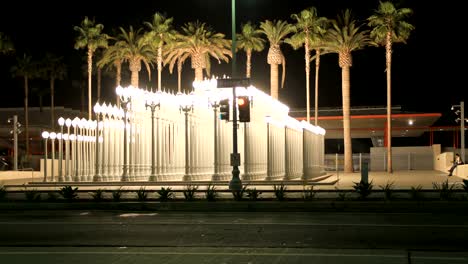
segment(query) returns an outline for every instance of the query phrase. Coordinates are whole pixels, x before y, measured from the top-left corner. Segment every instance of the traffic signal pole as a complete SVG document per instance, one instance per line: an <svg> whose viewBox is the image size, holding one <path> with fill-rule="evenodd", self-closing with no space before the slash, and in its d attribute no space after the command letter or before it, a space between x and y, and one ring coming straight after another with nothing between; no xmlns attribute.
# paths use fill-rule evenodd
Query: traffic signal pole
<svg viewBox="0 0 468 264"><path fill-rule="evenodd" d="M242 183L239 176L240 174L239 168L240 164L240 156L238 152L238 148L237 143L238 143L237 132L237 110L236 89L236 85L233 85L232 89L233 97L233 152L231 155L231 166L233 166L232 174L232 178L229 184L229 189L232 191L240 191L242 188ZM236 0L231 0L232 32L232 44L231 48L232 56L232 78L236 78L236 34L235 11Z"/></svg>

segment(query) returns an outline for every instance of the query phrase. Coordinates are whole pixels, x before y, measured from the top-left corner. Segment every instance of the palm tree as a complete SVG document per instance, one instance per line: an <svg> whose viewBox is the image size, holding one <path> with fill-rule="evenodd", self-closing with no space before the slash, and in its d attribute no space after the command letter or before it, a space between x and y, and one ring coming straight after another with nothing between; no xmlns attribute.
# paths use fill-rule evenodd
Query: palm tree
<svg viewBox="0 0 468 264"><path fill-rule="evenodd" d="M278 99L278 65L281 64L283 65L282 78L282 83L281 87L285 86L284 85L285 77L285 67L286 61L284 56L279 46L283 43L283 39L287 37L290 33L294 33L296 30L293 25L289 24L285 21L280 20L271 22L273 21L266 20L260 24L261 32L266 35L270 45L267 57L267 63L270 64L270 81L271 89L270 91L271 95L274 99Z"/></svg>
<svg viewBox="0 0 468 264"><path fill-rule="evenodd" d="M285 42L291 45L295 49L304 46L305 50L305 61L306 83L306 88L307 122L310 122L310 51L313 46L316 50L316 59L315 57L316 64L315 87L315 105L314 112L316 117L315 120L315 125L317 125L318 101L318 72L320 61L320 47L316 44L320 44L321 40L321 36L325 33L325 26L328 20L324 17L318 17L316 7L312 7L305 9L297 14L292 14L291 17L297 21L295 25L297 32L290 38L285 40Z"/></svg>
<svg viewBox="0 0 468 264"><path fill-rule="evenodd" d="M115 81L116 79L115 87L117 87L121 85L121 75L122 64L124 60L124 58L123 53L122 53L120 48L115 45L112 45L107 48L103 53L101 58L100 59L97 63L97 67L100 68L107 66L110 68L115 68ZM120 102L118 94L116 98L117 106L120 106Z"/></svg>
<svg viewBox="0 0 468 264"><path fill-rule="evenodd" d="M47 53L44 59L44 67L45 73L47 77L50 81L50 85L51 107L51 126L52 130L55 130L55 117L54 98L55 84L55 80L61 80L67 76L67 70L66 65L63 61L63 57L58 57L49 53Z"/></svg>
<svg viewBox="0 0 468 264"><path fill-rule="evenodd" d="M164 62L165 64L169 64L169 70L171 74L173 73L173 69L175 64L177 64L178 82L178 93L181 93L181 81L182 67L184 62L189 58L191 54L189 52L185 52L185 49L181 48L177 48L183 45L177 45L177 42L173 42L172 44L168 46L168 48L166 52L167 54L171 54L171 56L165 56L165 60Z"/></svg>
<svg viewBox="0 0 468 264"><path fill-rule="evenodd" d="M93 53L99 48L107 48L108 36L102 32L104 26L101 24L95 24L95 20L90 20L86 16L81 23L81 27L77 26L74 27L74 30L79 32L79 35L76 40L75 45L75 49L87 48L88 68L88 116L91 120L92 110L91 112L92 102L92 87L91 83L92 75L92 63Z"/></svg>
<svg viewBox="0 0 468 264"><path fill-rule="evenodd" d="M231 41L224 38L226 36L221 33L214 33L210 27L203 23L197 21L195 22L188 22L182 27L183 33L178 35L176 43L173 44L167 55L167 61L172 61L174 56L175 57L183 56L183 54L188 54L191 59L191 66L195 73L195 80L203 80L203 70L207 71L208 77L210 74L210 56L216 59L220 63L223 61L228 62L230 57L232 57L231 48Z"/></svg>
<svg viewBox="0 0 468 264"><path fill-rule="evenodd" d="M17 57L17 63L10 69L15 77L22 77L24 81L24 105L25 127L25 142L26 154L29 158L29 110L28 106L29 90L29 79L34 78L38 75L37 63L33 61L31 56L24 54L22 57Z"/></svg>
<svg viewBox="0 0 468 264"><path fill-rule="evenodd" d="M376 46L385 46L386 56L386 68L387 90L387 168L387 172L392 173L392 162L391 139L391 76L392 54L392 44L400 42L405 43L414 27L404 20L412 14L412 10L408 8L397 9L391 2L380 2L379 7L375 12L376 13L368 18L368 25L373 28L370 33L371 38Z"/></svg>
<svg viewBox="0 0 468 264"><path fill-rule="evenodd" d="M14 45L9 36L5 35L3 32L0 32L0 54L7 54L15 51Z"/></svg>
<svg viewBox="0 0 468 264"><path fill-rule="evenodd" d="M237 35L237 48L246 51L246 78L251 78L251 61L252 51L261 52L264 48L265 40L260 37L261 31L253 24L249 20L249 22L241 26L241 33Z"/></svg>
<svg viewBox="0 0 468 264"><path fill-rule="evenodd" d="M325 37L327 49L332 52L338 53L339 59L339 65L342 70L342 91L343 113L344 145L344 153L345 159L344 168L345 172L353 172L352 155L352 146L350 130L350 68L352 65L352 56L350 52L361 49L367 45L369 41L366 30L361 30L360 26L356 26L356 21L352 18L351 11L347 8L336 20L332 20L332 27L327 32Z"/></svg>
<svg viewBox="0 0 468 264"><path fill-rule="evenodd" d="M141 63L145 64L149 77L151 73L150 63L154 60L155 56L155 52L152 46L148 40L148 36L143 34L141 28L135 31L131 25L128 32L124 28L120 27L121 34L119 35L118 40L115 44L117 51L117 55L124 59L122 61L128 62L131 73L131 85L135 87L139 87L139 72L141 69Z"/></svg>
<svg viewBox="0 0 468 264"><path fill-rule="evenodd" d="M152 35L152 39L157 47L157 55L156 60L157 58L158 84L158 91L161 91L161 76L163 65L163 46L167 43L175 38L176 31L172 29L173 18L166 18L163 14L155 13L153 17L153 22L144 22L150 28Z"/></svg>

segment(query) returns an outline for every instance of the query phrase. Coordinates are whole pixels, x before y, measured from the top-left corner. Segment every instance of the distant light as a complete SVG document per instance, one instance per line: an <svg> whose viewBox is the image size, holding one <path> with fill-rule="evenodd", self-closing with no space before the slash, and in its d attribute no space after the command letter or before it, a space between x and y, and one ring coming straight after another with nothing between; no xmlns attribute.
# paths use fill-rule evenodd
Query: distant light
<svg viewBox="0 0 468 264"><path fill-rule="evenodd" d="M414 121L410 119L408 122L409 125L413 125L414 123Z"/></svg>

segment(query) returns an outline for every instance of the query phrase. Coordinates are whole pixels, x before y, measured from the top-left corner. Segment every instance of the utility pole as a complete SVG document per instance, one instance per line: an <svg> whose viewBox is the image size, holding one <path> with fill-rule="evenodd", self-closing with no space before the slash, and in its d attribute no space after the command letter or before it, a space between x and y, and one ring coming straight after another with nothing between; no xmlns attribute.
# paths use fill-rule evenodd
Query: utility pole
<svg viewBox="0 0 468 264"><path fill-rule="evenodd" d="M465 121L464 110L464 103L462 100L460 104L461 118L461 139L461 156L463 161L465 162L465 129L464 125Z"/></svg>

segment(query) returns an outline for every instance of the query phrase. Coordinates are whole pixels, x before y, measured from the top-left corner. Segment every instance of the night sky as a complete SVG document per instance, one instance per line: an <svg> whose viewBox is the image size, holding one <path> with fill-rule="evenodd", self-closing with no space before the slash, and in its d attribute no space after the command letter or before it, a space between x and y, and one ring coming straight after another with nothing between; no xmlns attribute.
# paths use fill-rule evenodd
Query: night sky
<svg viewBox="0 0 468 264"><path fill-rule="evenodd" d="M176 30L186 22L198 20L205 22L218 32L225 33L227 38L231 38L230 0L142 1L134 0L124 3L112 1L36 1L32 2L14 1L3 7L0 16L0 30L13 38L19 55L28 50L36 59L48 51L64 57L68 65L69 77L65 80L57 82L55 105L80 109L80 91L73 82L87 77L81 75L81 68L86 56L85 50L74 50L74 40L78 33L72 29L87 16L103 24L105 33L110 33L119 26L136 28L142 26L144 21L151 21L155 12L165 13L174 19ZM394 46L393 67L393 104L402 106L404 110L423 112L450 112L450 105L466 99L466 84L462 80L463 59L465 42L461 41L464 32L459 30L463 16L458 1L448 0L441 4L418 0L400 1L402 7L413 8L414 14L408 21L416 27L406 45L398 44ZM240 24L249 20L255 23L266 20L280 19L294 22L289 16L311 6L316 6L320 16L334 18L342 10L350 7L358 21L364 22L378 6L378 0L307 0L237 0L237 28L239 32ZM353 52L353 66L351 70L351 106L386 106L385 48L368 47L363 50ZM280 92L280 100L293 108L305 107L304 49L295 51L285 43L281 48L286 57L286 86ZM341 72L336 54L322 56L319 103L320 108L341 106ZM3 94L0 107L23 107L23 84L21 79L12 79L9 68L14 62L14 55L0 57L0 76ZM269 66L266 61L268 44L264 51L253 55L253 83L262 90L268 91L269 79ZM114 95L114 76L104 76L103 97L109 101ZM171 75L166 68L163 73L162 85L168 89L177 89L176 74ZM188 61L184 66L183 86L188 87L195 76ZM213 64L212 72L217 75L230 74L230 64ZM245 73L245 53L241 52L237 54L238 72ZM140 86L155 86L155 78L150 85L146 74L140 73ZM32 80L31 87L48 87L48 81ZM32 93L30 106L38 106L37 96ZM314 67L312 63L311 74L312 92L314 80ZM122 77L129 82L130 72ZM45 106L50 105L49 99L45 98ZM312 107L314 98L311 92Z"/></svg>

